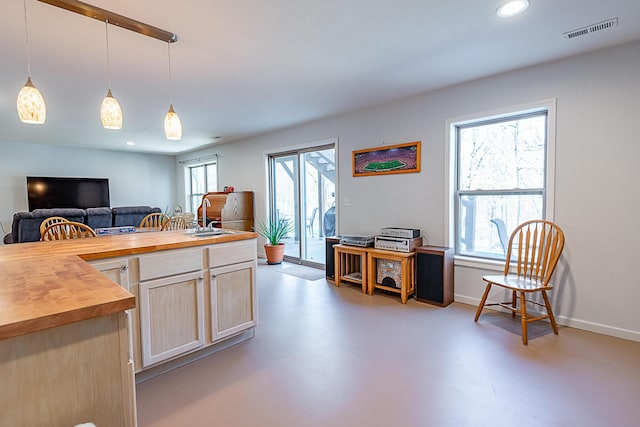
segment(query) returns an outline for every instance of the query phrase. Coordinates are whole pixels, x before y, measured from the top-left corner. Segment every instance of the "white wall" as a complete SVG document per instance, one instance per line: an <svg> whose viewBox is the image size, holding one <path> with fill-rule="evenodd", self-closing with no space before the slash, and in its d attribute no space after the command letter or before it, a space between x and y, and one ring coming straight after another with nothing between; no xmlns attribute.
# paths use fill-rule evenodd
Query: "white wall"
<svg viewBox="0 0 640 427"><path fill-rule="evenodd" d="M634 302L638 280L634 264L638 253L640 196L637 186L640 181L640 132L637 125L640 105L640 41L620 47L528 68L419 95L400 101L182 156L181 159L218 153L220 157L220 184L256 192L256 213L258 218L264 218L266 202L265 153L332 137L338 137L338 232L376 233L382 226L408 226L421 228L431 245L444 244L444 174L445 120L452 118L552 98L557 98L555 221L564 229L567 241L561 263L555 277L559 286L552 293L552 304L561 323L640 341L640 317ZM421 173L353 178L351 172L351 151L359 149L422 140L422 169ZM456 300L476 304L483 291L482 270L457 265L455 285ZM343 206L344 198L350 198L350 206Z"/></svg>
<svg viewBox="0 0 640 427"><path fill-rule="evenodd" d="M157 206L163 210L168 207L172 208L175 203L175 157L171 156L63 147L56 147L40 144L22 144L3 142L0 145L0 221L6 233L11 231L12 216L15 212L28 210L26 182L26 176L95 177L109 179L111 206L121 206L144 205Z"/></svg>

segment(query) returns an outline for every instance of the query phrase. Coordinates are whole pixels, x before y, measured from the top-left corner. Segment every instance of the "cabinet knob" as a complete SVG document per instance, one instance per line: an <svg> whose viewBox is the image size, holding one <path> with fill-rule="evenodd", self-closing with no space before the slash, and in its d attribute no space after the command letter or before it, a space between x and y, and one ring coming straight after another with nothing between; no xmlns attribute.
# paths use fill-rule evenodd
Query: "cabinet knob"
<svg viewBox="0 0 640 427"><path fill-rule="evenodd" d="M120 269L122 270L120 271L127 271L128 269L128 265L126 264L122 265L121 265Z"/></svg>

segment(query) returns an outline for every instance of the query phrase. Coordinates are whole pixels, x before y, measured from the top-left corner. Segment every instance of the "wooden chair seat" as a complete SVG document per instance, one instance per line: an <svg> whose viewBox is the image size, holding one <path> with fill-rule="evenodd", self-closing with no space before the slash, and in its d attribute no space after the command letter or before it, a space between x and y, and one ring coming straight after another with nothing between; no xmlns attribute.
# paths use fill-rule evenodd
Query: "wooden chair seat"
<svg viewBox="0 0 640 427"><path fill-rule="evenodd" d="M528 323L548 318L555 335L559 333L547 292L554 288L550 281L564 246L564 234L560 228L550 221L535 220L526 222L516 227L509 239L503 275L487 275L482 278L487 283L486 288L476 312L475 321L477 322L484 307L491 306L499 306L512 312L513 318L517 314L521 316L522 341L524 345L528 345ZM486 302L493 284L512 291L511 300L502 302ZM527 311L527 304L532 304L545 309L547 313L532 318ZM525 296L539 291L543 299L544 305ZM512 257L515 262L512 266ZM516 271L511 273L512 268Z"/></svg>
<svg viewBox="0 0 640 427"><path fill-rule="evenodd" d="M535 279L520 277L513 275L489 275L483 276L483 280L492 284L506 288L526 292L538 292L542 290L549 290L553 289L553 285L549 283L545 284L545 283Z"/></svg>

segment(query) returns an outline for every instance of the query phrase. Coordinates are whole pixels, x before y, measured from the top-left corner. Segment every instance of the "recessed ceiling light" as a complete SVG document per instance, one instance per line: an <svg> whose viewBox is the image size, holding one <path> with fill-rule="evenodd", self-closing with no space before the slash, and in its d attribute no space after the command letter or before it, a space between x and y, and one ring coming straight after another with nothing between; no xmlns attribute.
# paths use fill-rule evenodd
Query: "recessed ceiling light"
<svg viewBox="0 0 640 427"><path fill-rule="evenodd" d="M127 141L126 144L126 145L130 146L134 146L135 144L135 143L131 141Z"/></svg>
<svg viewBox="0 0 640 427"><path fill-rule="evenodd" d="M518 14L526 10L529 5L529 0L513 0L505 3L498 8L496 12L499 17L510 17Z"/></svg>

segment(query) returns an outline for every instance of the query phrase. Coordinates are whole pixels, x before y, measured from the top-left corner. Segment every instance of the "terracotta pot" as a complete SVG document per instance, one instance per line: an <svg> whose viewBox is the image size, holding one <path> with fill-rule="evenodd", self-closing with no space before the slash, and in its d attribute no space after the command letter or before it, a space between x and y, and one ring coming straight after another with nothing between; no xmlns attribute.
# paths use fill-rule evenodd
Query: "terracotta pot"
<svg viewBox="0 0 640 427"><path fill-rule="evenodd" d="M280 243L277 245L265 244L264 247L267 260L267 264L273 265L274 264L279 264L283 261L284 255L284 243Z"/></svg>

